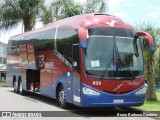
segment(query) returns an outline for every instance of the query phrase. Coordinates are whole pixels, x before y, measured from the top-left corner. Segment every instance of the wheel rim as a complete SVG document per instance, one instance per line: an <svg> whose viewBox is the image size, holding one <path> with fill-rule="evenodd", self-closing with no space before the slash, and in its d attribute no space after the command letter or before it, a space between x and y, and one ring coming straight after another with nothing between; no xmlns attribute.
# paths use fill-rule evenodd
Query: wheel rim
<svg viewBox="0 0 160 120"><path fill-rule="evenodd" d="M22 91L22 82L20 82L20 86L19 87L21 93Z"/></svg>
<svg viewBox="0 0 160 120"><path fill-rule="evenodd" d="M18 90L16 88L16 82L14 82L14 90Z"/></svg>
<svg viewBox="0 0 160 120"><path fill-rule="evenodd" d="M58 100L59 99L60 104L64 104L65 102L65 92L63 88L60 92L59 90Z"/></svg>

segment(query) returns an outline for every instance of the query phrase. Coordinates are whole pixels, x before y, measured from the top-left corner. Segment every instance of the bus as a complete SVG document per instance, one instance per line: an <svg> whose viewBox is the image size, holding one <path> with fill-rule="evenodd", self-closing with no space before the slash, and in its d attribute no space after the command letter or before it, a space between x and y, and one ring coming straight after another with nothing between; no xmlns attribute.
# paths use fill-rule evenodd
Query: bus
<svg viewBox="0 0 160 120"><path fill-rule="evenodd" d="M63 108L67 108L71 104L81 107L109 107L138 106L143 105L147 87L144 75L144 63L141 37L144 37L151 53L154 49L153 38L149 33L135 30L132 26L115 16L106 14L84 14L82 15L78 15L51 23L42 28L14 36L9 39L7 51L8 51L7 58L7 83L14 88L14 91L22 95L28 92L32 92L56 99L57 105Z"/></svg>

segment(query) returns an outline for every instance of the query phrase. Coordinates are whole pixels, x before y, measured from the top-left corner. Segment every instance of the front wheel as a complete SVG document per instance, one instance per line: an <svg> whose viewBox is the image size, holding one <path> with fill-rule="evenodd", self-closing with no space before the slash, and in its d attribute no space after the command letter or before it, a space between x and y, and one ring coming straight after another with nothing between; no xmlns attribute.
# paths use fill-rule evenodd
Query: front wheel
<svg viewBox="0 0 160 120"><path fill-rule="evenodd" d="M68 103L66 102L66 98L64 88L61 86L58 91L57 98L57 105L58 105L63 108L66 109L68 107Z"/></svg>

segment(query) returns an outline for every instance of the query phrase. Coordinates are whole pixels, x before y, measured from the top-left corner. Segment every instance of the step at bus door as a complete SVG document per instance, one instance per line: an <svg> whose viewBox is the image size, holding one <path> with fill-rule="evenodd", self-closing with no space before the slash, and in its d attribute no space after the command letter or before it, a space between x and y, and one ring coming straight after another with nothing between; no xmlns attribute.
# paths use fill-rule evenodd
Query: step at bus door
<svg viewBox="0 0 160 120"><path fill-rule="evenodd" d="M80 91L81 93L80 88L81 84L80 79L80 65L79 50L79 44L73 44L72 47L72 60L73 60L72 64L72 68L73 76L72 74L73 88L73 103L76 105L80 106L81 104L81 98L80 94L81 96Z"/></svg>

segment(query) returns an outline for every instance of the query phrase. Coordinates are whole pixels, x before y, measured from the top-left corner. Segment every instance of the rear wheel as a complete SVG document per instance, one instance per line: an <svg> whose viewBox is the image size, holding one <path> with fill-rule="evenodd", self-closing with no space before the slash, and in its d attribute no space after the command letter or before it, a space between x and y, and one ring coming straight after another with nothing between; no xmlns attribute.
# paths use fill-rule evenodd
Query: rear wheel
<svg viewBox="0 0 160 120"><path fill-rule="evenodd" d="M63 87L61 85L60 87L57 94L57 105L59 105L61 107L66 109L68 107L68 103L66 101L65 91Z"/></svg>
<svg viewBox="0 0 160 120"><path fill-rule="evenodd" d="M19 93L18 88L18 86L16 80L14 80L13 83L14 92L17 93Z"/></svg>
<svg viewBox="0 0 160 120"><path fill-rule="evenodd" d="M24 96L25 92L23 89L22 80L20 78L19 83L19 92L22 96L23 94Z"/></svg>

